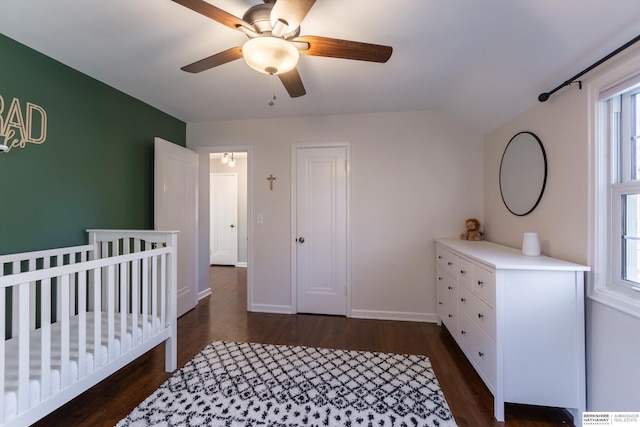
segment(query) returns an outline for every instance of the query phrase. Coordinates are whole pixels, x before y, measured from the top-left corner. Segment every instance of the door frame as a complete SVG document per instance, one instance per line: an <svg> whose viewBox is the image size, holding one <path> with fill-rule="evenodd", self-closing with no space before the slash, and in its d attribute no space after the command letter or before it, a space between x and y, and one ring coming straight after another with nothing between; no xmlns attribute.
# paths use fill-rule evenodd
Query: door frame
<svg viewBox="0 0 640 427"><path fill-rule="evenodd" d="M202 146L193 148L198 155L207 155L207 164L209 164L209 155L213 153L236 152L247 152L247 236L248 240L247 247L247 311L251 311L251 306L253 291L253 232L254 228L253 219L255 215L253 211L253 201L252 178L253 148L248 145L239 145L235 146L225 145L219 146ZM201 188L198 193L198 197L200 206L204 205L207 213L206 218L206 223L210 221L211 211L210 213L209 199L211 190L209 181L210 175L210 167L206 167L206 171L199 171L199 176L198 180ZM210 234L210 225L205 223L200 218L198 226L198 234L199 238L206 236L206 253L207 261L209 258L210 244L209 238ZM210 291L201 292L200 298L203 298L211 294ZM209 265L207 262L207 283L210 283L209 270ZM203 194L206 194L206 198L207 203L202 203ZM207 233L203 233L203 226L206 226ZM204 216L201 208L200 215ZM204 250L201 246L199 250Z"/></svg>
<svg viewBox="0 0 640 427"><path fill-rule="evenodd" d="M352 317L352 298L351 275L351 143L348 141L341 142L302 144L292 144L291 149L291 249L291 313L295 315L298 311L297 292L297 257L296 253L297 213L297 149L326 148L346 148L346 262L346 317Z"/></svg>

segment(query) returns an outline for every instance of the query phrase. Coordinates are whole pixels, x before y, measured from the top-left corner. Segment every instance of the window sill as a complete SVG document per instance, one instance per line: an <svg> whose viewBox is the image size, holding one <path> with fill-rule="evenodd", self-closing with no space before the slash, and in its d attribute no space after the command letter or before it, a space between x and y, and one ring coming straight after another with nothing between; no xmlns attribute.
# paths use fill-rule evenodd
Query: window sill
<svg viewBox="0 0 640 427"><path fill-rule="evenodd" d="M590 290L587 298L634 317L640 319L640 293L634 298L636 292L632 291L634 295L630 295L626 292L619 291L609 288L598 288Z"/></svg>

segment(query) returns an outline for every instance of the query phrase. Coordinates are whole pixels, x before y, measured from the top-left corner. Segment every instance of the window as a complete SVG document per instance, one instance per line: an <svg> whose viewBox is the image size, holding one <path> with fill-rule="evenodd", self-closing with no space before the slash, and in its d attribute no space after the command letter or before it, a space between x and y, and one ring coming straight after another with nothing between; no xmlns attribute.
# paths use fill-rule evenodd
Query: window
<svg viewBox="0 0 640 427"><path fill-rule="evenodd" d="M595 299L620 309L630 314L640 317L640 73L636 72L634 76L597 90L595 146L596 150L595 181L595 255L593 285L590 296Z"/></svg>
<svg viewBox="0 0 640 427"><path fill-rule="evenodd" d="M640 115L637 102L640 90L636 89L616 96L604 101L608 117L604 119L609 121L610 136L608 143L611 152L612 168L610 188L612 208L612 229L609 238L612 251L616 262L610 266L612 273L612 284L640 291L640 217L640 139L638 134Z"/></svg>

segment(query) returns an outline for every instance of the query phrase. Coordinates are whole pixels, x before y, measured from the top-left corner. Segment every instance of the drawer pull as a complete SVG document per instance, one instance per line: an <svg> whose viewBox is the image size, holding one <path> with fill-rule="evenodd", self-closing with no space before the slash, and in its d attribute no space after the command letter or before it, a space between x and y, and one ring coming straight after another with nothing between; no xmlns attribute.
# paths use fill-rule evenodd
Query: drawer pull
<svg viewBox="0 0 640 427"><path fill-rule="evenodd" d="M449 319L450 318L453 318L453 315L452 314L448 314Z"/></svg>
<svg viewBox="0 0 640 427"><path fill-rule="evenodd" d="M442 281L442 277L438 277L439 282L441 279Z"/></svg>
<svg viewBox="0 0 640 427"><path fill-rule="evenodd" d="M479 319L483 319L484 317L484 315L480 313L478 313L478 317Z"/></svg>
<svg viewBox="0 0 640 427"><path fill-rule="evenodd" d="M448 289L450 290L454 289L450 286L448 286Z"/></svg>
<svg viewBox="0 0 640 427"><path fill-rule="evenodd" d="M484 282L480 280L478 280L477 283L479 286L483 286Z"/></svg>
<svg viewBox="0 0 640 427"><path fill-rule="evenodd" d="M439 301L438 304L440 305L444 304L443 303Z"/></svg>
<svg viewBox="0 0 640 427"><path fill-rule="evenodd" d="M464 298L460 298L460 300L462 303L466 302L466 299Z"/></svg>
<svg viewBox="0 0 640 427"><path fill-rule="evenodd" d="M461 332L461 335L465 335L466 333L466 331L464 330L459 331Z"/></svg>
<svg viewBox="0 0 640 427"><path fill-rule="evenodd" d="M438 256L438 259L442 259L442 256Z"/></svg>
<svg viewBox="0 0 640 427"><path fill-rule="evenodd" d="M460 272L462 275L466 274L466 271L464 270L460 270Z"/></svg>
<svg viewBox="0 0 640 427"><path fill-rule="evenodd" d="M452 264L452 262L448 262L447 265L451 266Z"/></svg>
<svg viewBox="0 0 640 427"><path fill-rule="evenodd" d="M484 353L482 352L478 352L479 357L483 358L484 357Z"/></svg>

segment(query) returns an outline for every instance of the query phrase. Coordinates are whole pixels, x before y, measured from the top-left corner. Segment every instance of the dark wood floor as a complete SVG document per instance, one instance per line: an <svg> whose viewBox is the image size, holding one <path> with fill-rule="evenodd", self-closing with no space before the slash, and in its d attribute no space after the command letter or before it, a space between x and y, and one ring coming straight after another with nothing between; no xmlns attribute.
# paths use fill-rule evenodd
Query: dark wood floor
<svg viewBox="0 0 640 427"><path fill-rule="evenodd" d="M433 324L408 322L364 320L330 316L246 313L246 269L230 267L212 267L212 295L201 301L196 308L178 320L178 367L182 366L207 344L215 340L222 340L322 347L399 353L422 354L428 356L459 427L546 427L571 425L570 419L561 410L509 404L506 408L506 423L497 423L493 417L493 398L446 330ZM164 371L164 350L161 345L34 425L40 427L65 426L113 426L169 377Z"/></svg>

